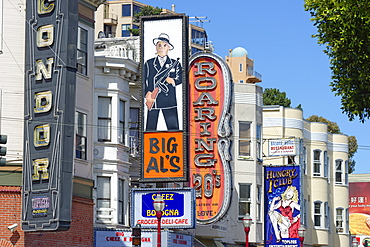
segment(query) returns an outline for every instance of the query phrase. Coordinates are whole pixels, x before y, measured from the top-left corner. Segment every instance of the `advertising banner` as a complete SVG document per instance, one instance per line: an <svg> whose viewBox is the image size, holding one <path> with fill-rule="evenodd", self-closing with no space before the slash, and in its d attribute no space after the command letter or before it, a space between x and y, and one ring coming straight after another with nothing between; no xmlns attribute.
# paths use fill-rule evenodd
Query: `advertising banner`
<svg viewBox="0 0 370 247"><path fill-rule="evenodd" d="M268 140L268 155L271 156L289 156L298 155L299 153L299 139L277 139L273 140Z"/></svg>
<svg viewBox="0 0 370 247"><path fill-rule="evenodd" d="M187 181L187 139L185 135L188 127L187 114L187 78L188 56L188 16L161 16L143 17L141 20L141 59L142 105L141 109L142 157L141 182L177 181Z"/></svg>
<svg viewBox="0 0 370 247"><path fill-rule="evenodd" d="M360 234L370 236L370 194L369 190L370 186L370 182L350 182L349 185L349 198L350 196L349 205L349 221L350 231L352 235L356 235Z"/></svg>
<svg viewBox="0 0 370 247"><path fill-rule="evenodd" d="M265 180L265 246L276 247L282 247L286 246L293 247L300 247L298 232L300 225L300 173L299 166L270 166L265 168L265 174L264 172Z"/></svg>
<svg viewBox="0 0 370 247"><path fill-rule="evenodd" d="M189 151L190 175L190 183L196 192L196 215L198 224L208 224L216 222L225 215L229 207L231 199L232 178L230 166L231 155L230 152L230 139L231 135L230 122L230 106L232 91L232 82L230 72L226 63L219 56L209 53L197 53L191 59L189 73L189 94L190 104Z"/></svg>
<svg viewBox="0 0 370 247"><path fill-rule="evenodd" d="M175 189L177 188L170 189L154 188L156 189L149 188L151 189L132 189L132 224L134 226L138 224L143 228L152 228L156 229L158 223L153 203L157 194L160 194L165 204L161 221L162 228L195 228L195 214L194 203L195 197L193 188L189 188Z"/></svg>

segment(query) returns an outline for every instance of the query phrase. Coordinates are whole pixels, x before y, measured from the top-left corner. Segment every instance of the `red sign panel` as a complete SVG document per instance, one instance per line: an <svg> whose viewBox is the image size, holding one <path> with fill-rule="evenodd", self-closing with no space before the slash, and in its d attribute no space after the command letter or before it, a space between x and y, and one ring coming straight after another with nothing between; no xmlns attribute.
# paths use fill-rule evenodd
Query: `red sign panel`
<svg viewBox="0 0 370 247"><path fill-rule="evenodd" d="M215 55L206 53L195 54L190 63L189 80L190 87L189 91L190 103L189 149L190 173L191 186L195 188L196 192L196 216L199 224L207 224L212 223L220 219L226 212L230 203L231 193L231 178L229 162L231 157L229 151L230 139L230 116L229 112L231 92L231 79L228 68L221 58Z"/></svg>
<svg viewBox="0 0 370 247"><path fill-rule="evenodd" d="M350 230L351 234L356 235L360 234L370 236L370 194L369 192L370 182L354 182L349 184L349 220Z"/></svg>

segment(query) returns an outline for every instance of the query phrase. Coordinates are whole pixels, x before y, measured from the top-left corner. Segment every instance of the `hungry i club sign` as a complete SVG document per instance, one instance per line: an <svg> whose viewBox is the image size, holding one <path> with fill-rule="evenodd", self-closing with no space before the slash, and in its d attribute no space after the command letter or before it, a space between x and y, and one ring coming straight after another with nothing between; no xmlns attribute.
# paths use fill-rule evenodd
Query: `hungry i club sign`
<svg viewBox="0 0 370 247"><path fill-rule="evenodd" d="M231 197L231 178L229 162L231 158L229 151L231 130L230 129L230 102L232 86L231 78L229 70L227 66L220 57L210 53L198 53L192 57L190 62L189 77L189 100L190 104L189 115L190 122L189 131L189 148L190 176L191 186L196 190L196 216L199 224L209 224L217 221L224 216L229 206Z"/></svg>

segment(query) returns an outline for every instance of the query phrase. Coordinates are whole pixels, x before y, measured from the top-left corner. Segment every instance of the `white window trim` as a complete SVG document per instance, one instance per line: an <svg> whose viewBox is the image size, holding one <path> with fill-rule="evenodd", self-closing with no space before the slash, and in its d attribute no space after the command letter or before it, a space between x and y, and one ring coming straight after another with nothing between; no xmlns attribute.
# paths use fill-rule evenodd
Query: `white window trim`
<svg viewBox="0 0 370 247"><path fill-rule="evenodd" d="M340 207L337 207L335 212L335 222L336 232L339 234L345 234L345 221L346 217L345 216L345 212L344 208ZM341 217L342 227L338 227L337 224L338 217ZM337 210L341 210L341 215L338 215L338 211Z"/></svg>
<svg viewBox="0 0 370 247"><path fill-rule="evenodd" d="M322 157L323 153L322 150L316 149L312 151L312 171L313 177L321 177L323 176L323 172L322 169L323 171ZM319 172L317 173L315 173L315 161L318 161L316 160L315 159L315 152L319 152L320 153L319 156Z"/></svg>

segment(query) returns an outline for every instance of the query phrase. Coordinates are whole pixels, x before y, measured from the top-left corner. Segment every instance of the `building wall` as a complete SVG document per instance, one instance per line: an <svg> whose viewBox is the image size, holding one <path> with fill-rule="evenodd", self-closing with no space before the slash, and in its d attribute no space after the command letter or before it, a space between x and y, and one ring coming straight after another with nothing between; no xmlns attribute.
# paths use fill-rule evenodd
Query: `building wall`
<svg viewBox="0 0 370 247"><path fill-rule="evenodd" d="M72 220L70 229L68 231L50 232L29 232L25 233L25 246L36 247L89 247L93 246L94 233L93 222L93 200L74 196L72 203Z"/></svg>
<svg viewBox="0 0 370 247"><path fill-rule="evenodd" d="M20 217L22 209L21 208L21 187L17 186L0 186L0 239L0 246L8 247L13 246L17 247L20 246L24 246L25 237L23 232L20 228ZM18 224L18 227L12 233L7 227L14 224Z"/></svg>

